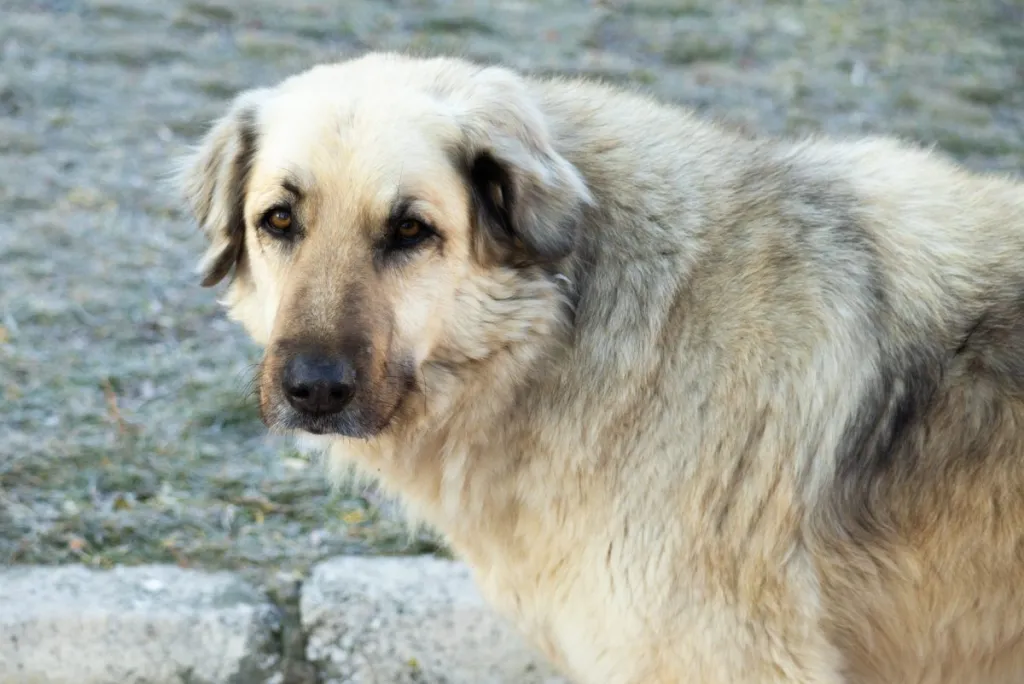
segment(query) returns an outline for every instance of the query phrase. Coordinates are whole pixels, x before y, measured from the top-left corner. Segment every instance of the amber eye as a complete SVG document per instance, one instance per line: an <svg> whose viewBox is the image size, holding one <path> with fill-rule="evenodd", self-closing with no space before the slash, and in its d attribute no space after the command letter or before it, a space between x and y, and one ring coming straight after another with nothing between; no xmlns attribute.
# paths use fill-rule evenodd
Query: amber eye
<svg viewBox="0 0 1024 684"><path fill-rule="evenodd" d="M419 221L408 219L399 224L397 232L400 237L407 240L417 238L423 230L423 226Z"/></svg>
<svg viewBox="0 0 1024 684"><path fill-rule="evenodd" d="M430 224L422 220L411 217L406 217L393 220L390 224L390 228L385 248L392 251L411 251L430 241L438 235Z"/></svg>
<svg viewBox="0 0 1024 684"><path fill-rule="evenodd" d="M278 207L267 212L262 221L263 227L272 233L279 235L286 235L293 229L294 220L291 211L285 207Z"/></svg>
<svg viewBox="0 0 1024 684"><path fill-rule="evenodd" d="M417 219L408 218L400 221L395 228L392 235L391 248L400 250L405 249L410 249L416 247L431 237L434 233L430 226Z"/></svg>

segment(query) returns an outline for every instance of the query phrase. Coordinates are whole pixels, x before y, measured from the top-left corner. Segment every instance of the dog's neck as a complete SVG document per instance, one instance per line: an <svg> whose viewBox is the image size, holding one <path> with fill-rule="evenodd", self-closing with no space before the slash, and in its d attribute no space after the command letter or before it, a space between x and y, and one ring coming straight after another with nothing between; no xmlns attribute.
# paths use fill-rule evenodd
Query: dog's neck
<svg viewBox="0 0 1024 684"><path fill-rule="evenodd" d="M658 391L666 349L676 347L685 331L677 319L686 315L688 279L704 248L703 233L709 223L704 187L710 182L703 170L708 158L697 143L676 158L620 153L651 142L639 140L629 126L612 116L590 112L591 125L582 129L552 131L558 151L581 171L596 202L584 215L574 253L532 286L548 289L551 305L510 317L508 303L537 301L537 292L494 295L493 289L513 287L491 273L475 294L469 285L459 311L474 312L483 300L501 301L503 310L488 312L488 320L519 326L500 333L517 337L514 343L484 339L458 340L461 346L422 366L422 385L412 421L398 421L401 427L369 442L339 441L334 447L336 463L353 460L406 503L409 513L442 530L461 554L480 554L484 540L505 545L497 553L512 554L525 535L541 533L534 522L552 511L580 505L579 498L606 496L612 484L601 479L601 472L614 472L603 460L620 457L602 448L602 438ZM623 225L620 186L630 178L642 178L650 185L652 213L646 213ZM579 108L579 98L540 85L545 108ZM572 491L530 488L538 479L576 483ZM690 190L684 197L677 192L680 177Z"/></svg>
<svg viewBox="0 0 1024 684"><path fill-rule="evenodd" d="M612 457L597 443L607 416L590 413L592 407L603 406L603 412L628 411L631 404L643 398L650 371L637 372L637 362L645 362L651 351L640 347L649 336L640 328L609 335L607 328L576 318L569 309L561 309L571 328L531 328L531 336L479 358L453 363L426 363L421 370L421 393L410 399L416 418L370 441L341 440L332 445L332 460L339 466L354 460L362 470L378 478L386 490L402 501L411 519L424 521L444 533L456 552L478 568L492 565L492 557L526 557L539 537L551 534L550 516L583 506L582 498L611 497L610 483L601 479L601 460ZM644 305L627 292L611 293L609 283L575 280L581 271L567 264L562 277L555 277L559 298L575 292L572 302L584 316L603 316L607 305L641 313ZM561 492L529 486L539 480L577 483L573 489ZM591 296L606 303L589 302Z"/></svg>

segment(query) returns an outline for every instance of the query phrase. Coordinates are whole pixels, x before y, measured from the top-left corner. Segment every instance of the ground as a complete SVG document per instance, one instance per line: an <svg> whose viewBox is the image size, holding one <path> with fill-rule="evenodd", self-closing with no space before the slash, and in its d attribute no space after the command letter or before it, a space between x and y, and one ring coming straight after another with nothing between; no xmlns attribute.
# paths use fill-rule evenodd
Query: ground
<svg viewBox="0 0 1024 684"><path fill-rule="evenodd" d="M204 242L166 183L171 164L241 89L272 82L310 65L376 47L454 53L537 71L583 73L641 88L767 134L890 132L945 149L974 169L1020 173L1024 168L1024 0L808 0L798 2L695 0L517 1L413 0L251 0L4 0L0 15L0 485L0 564L78 562L96 566L154 561L264 573L281 570L301 572L325 556L341 553L408 553L436 548L432 535L409 536L372 490L330 491L317 464L264 435L249 388L257 350L216 304L217 292L200 288L194 270Z"/></svg>

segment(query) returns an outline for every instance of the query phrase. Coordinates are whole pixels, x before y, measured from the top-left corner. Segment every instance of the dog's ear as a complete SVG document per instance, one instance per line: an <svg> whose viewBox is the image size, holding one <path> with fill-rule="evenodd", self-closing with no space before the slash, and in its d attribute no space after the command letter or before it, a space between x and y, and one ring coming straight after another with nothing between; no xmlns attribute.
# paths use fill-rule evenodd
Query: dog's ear
<svg viewBox="0 0 1024 684"><path fill-rule="evenodd" d="M476 247L480 256L489 255L502 261L521 263L551 263L569 255L573 248L584 208L593 199L579 171L554 148L548 125L534 95L519 76L502 68L488 67L476 74L460 113L463 138L459 156L472 192L478 226Z"/></svg>
<svg viewBox="0 0 1024 684"><path fill-rule="evenodd" d="M193 216L208 237L208 247L198 269L203 276L202 287L212 287L229 275L243 257L245 232L244 205L249 172L258 142L256 108L264 90L254 90L238 95L226 114L216 121L191 155L183 161L179 171L179 184Z"/></svg>

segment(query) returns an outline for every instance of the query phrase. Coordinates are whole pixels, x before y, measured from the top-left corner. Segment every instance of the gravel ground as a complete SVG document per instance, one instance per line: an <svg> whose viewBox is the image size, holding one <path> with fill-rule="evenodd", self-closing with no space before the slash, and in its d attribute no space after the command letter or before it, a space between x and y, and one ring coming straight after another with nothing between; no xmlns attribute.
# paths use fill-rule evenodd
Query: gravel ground
<svg viewBox="0 0 1024 684"><path fill-rule="evenodd" d="M1024 169L1024 0L806 0L802 2L687 0L492 2L453 0L237 1L187 0L3 0L0 10L0 469L0 563L84 563L97 566L154 561L261 572L282 569L301 571L323 556L339 553L406 553L436 548L430 536L409 537L371 490L329 491L316 464L263 435L248 386L257 351L193 276L203 239L164 185L170 160L185 150L239 89L272 82L311 64L373 48L449 51L538 71L583 73L639 86L747 127L774 133L897 133L947 150L974 168L1018 172Z"/></svg>

